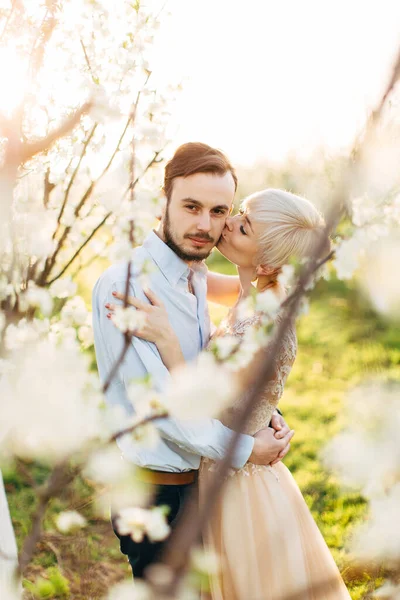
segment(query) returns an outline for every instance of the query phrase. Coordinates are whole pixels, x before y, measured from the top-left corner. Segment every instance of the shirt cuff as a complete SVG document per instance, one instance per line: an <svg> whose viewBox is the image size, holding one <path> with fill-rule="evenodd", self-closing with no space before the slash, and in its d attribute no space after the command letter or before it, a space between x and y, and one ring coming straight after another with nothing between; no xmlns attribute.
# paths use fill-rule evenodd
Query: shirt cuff
<svg viewBox="0 0 400 600"><path fill-rule="evenodd" d="M236 447L234 453L232 461L232 467L236 469L243 468L247 462L253 450L255 440L251 435L242 434Z"/></svg>

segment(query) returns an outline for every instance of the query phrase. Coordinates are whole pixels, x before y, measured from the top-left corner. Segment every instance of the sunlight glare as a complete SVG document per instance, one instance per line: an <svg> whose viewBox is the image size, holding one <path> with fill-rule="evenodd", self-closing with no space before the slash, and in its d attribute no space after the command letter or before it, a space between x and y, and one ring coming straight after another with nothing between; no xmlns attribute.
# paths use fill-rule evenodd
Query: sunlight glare
<svg viewBox="0 0 400 600"><path fill-rule="evenodd" d="M0 50L0 85L1 89L0 96L0 113L10 117L19 104L22 100L25 88L25 70L21 60L13 49L8 48L4 48Z"/></svg>

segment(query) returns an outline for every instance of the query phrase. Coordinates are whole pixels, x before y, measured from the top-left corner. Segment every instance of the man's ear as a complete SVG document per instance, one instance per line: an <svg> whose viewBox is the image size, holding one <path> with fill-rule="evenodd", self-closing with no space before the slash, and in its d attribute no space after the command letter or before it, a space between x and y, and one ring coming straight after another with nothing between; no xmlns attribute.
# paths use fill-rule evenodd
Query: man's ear
<svg viewBox="0 0 400 600"><path fill-rule="evenodd" d="M163 221L165 218L166 209L167 205L167 199L165 195L163 193L161 197L160 208L160 214L158 214L156 218L161 221Z"/></svg>
<svg viewBox="0 0 400 600"><path fill-rule="evenodd" d="M256 272L257 276L263 276L261 275L270 276L278 275L280 271L280 267L274 267L267 265L258 265L256 268Z"/></svg>

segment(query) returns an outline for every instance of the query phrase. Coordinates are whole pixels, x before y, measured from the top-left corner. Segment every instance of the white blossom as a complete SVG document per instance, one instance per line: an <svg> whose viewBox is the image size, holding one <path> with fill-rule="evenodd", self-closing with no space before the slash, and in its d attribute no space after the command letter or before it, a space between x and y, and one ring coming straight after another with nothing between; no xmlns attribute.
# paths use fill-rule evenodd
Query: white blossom
<svg viewBox="0 0 400 600"><path fill-rule="evenodd" d="M67 302L62 309L61 313L61 317L62 323L66 326L80 326L85 325L88 317L88 311L85 304L83 298L79 296L76 296L67 301Z"/></svg>
<svg viewBox="0 0 400 600"><path fill-rule="evenodd" d="M25 312L30 308L35 308L39 309L44 316L48 316L51 314L53 306L53 302L50 294L48 290L37 286L30 280L27 290L20 296L20 307L21 311Z"/></svg>
<svg viewBox="0 0 400 600"><path fill-rule="evenodd" d="M68 345L56 344L48 339L39 338L23 348L19 347L9 358L15 368L10 370L0 379L0 396L9 399L7 403L0 404L0 421L4 430L11 432L7 439L8 448L18 456L37 459L52 463L79 449L86 443L103 436L103 424L100 407L103 400L97 376L89 372L89 358L82 354L77 343Z"/></svg>
<svg viewBox="0 0 400 600"><path fill-rule="evenodd" d="M277 279L280 284L285 287L288 287L292 285L295 272L293 265L288 264L281 266L281 271L278 276Z"/></svg>
<svg viewBox="0 0 400 600"><path fill-rule="evenodd" d="M144 539L145 535L153 542L162 541L169 535L170 529L166 518L164 509L161 507L156 507L148 509L137 507L133 507L120 510L116 520L116 525L118 532L122 535L130 535L134 542L139 543Z"/></svg>
<svg viewBox="0 0 400 600"><path fill-rule="evenodd" d="M142 381L132 380L127 387L127 395L134 408L136 417L140 419L156 414L164 414L168 411L168 407L163 401L163 397L152 386L150 381Z"/></svg>
<svg viewBox="0 0 400 600"><path fill-rule="evenodd" d="M336 250L335 257L333 264L336 270L338 278L344 280L351 279L358 268L360 263L360 259L363 255L365 251L364 240L359 236L356 235L349 239L342 241L340 245Z"/></svg>
<svg viewBox="0 0 400 600"><path fill-rule="evenodd" d="M191 562L192 566L195 570L208 575L216 575L220 572L221 568L221 560L219 555L215 552L209 549L198 548L194 548L191 553Z"/></svg>
<svg viewBox="0 0 400 600"><path fill-rule="evenodd" d="M77 290L77 284L72 281L71 277L64 277L66 278L61 278L52 283L49 289L50 294L54 297L64 299L75 295Z"/></svg>
<svg viewBox="0 0 400 600"><path fill-rule="evenodd" d="M24 348L31 343L37 340L45 333L49 330L49 324L48 320L33 319L31 322L24 318L23 317L16 326L12 323L7 326L5 333L5 345L8 351L16 350L20 348Z"/></svg>
<svg viewBox="0 0 400 600"><path fill-rule="evenodd" d="M400 482L391 488L388 493L380 497L374 498L370 501L370 512L368 521L364 525L360 526L353 536L352 545L352 549L357 556L361 559L381 559L387 561L398 561L400 554Z"/></svg>
<svg viewBox="0 0 400 600"><path fill-rule="evenodd" d="M78 337L82 344L84 348L88 348L94 344L94 334L93 329L91 326L87 325L82 325L78 330Z"/></svg>
<svg viewBox="0 0 400 600"><path fill-rule="evenodd" d="M217 336L212 342L211 349L215 350L217 358L221 360L226 360L238 346L239 342L238 338L232 335Z"/></svg>
<svg viewBox="0 0 400 600"><path fill-rule="evenodd" d="M368 497L374 498L380 495L390 483L400 478L400 448L398 442L398 432L400 428L400 412L398 408L398 400L400 389L398 384L382 384L376 383L362 385L354 389L348 398L349 426L329 443L324 451L324 455L327 465L336 470L345 485L362 489L363 494Z"/></svg>
<svg viewBox="0 0 400 600"><path fill-rule="evenodd" d="M146 316L146 315L141 312L137 311L134 307L129 307L125 308L122 306L117 306L113 314L112 319L113 322L118 329L124 333L138 329L139 329L143 326Z"/></svg>
<svg viewBox="0 0 400 600"><path fill-rule="evenodd" d="M55 520L57 529L61 532L65 534L75 530L80 529L86 526L87 522L85 518L80 514L76 511L65 511L56 516Z"/></svg>
<svg viewBox="0 0 400 600"><path fill-rule="evenodd" d="M154 600L154 595L152 594L150 586L146 582L139 580L135 580L135 582L127 582L119 583L112 587L107 596L106 600Z"/></svg>
<svg viewBox="0 0 400 600"><path fill-rule="evenodd" d="M243 321L254 316L255 308L255 302L252 296L248 296L240 301L237 307L236 312L237 320Z"/></svg>
<svg viewBox="0 0 400 600"><path fill-rule="evenodd" d="M268 289L263 292L257 294L255 300L255 311L265 313L271 317L275 317L279 309L280 305L280 301L277 295L272 290Z"/></svg>
<svg viewBox="0 0 400 600"><path fill-rule="evenodd" d="M60 322L54 322L50 327L49 335L49 339L52 343L66 347L69 345L75 346L76 342L76 331L74 327L66 326Z"/></svg>
<svg viewBox="0 0 400 600"><path fill-rule="evenodd" d="M396 585L387 581L385 584L376 590L373 594L373 598L384 600L400 600L400 585Z"/></svg>
<svg viewBox="0 0 400 600"><path fill-rule="evenodd" d="M171 378L166 385L164 400L171 414L180 418L198 418L216 416L224 407L228 406L232 399L236 390L234 379L225 366L217 362L211 353L201 353L196 362L178 366L171 374Z"/></svg>
<svg viewBox="0 0 400 600"><path fill-rule="evenodd" d="M104 483L114 485L124 480L128 479L132 471L130 464L125 460L116 446L110 446L110 447L93 452L88 459L85 469L85 475L89 478L99 483Z"/></svg>
<svg viewBox="0 0 400 600"><path fill-rule="evenodd" d="M368 295L376 309L387 317L400 319L400 278L395 275L400 263L400 238L397 236L392 236L377 243L372 244L366 254L366 259L361 272L361 280L362 286Z"/></svg>
<svg viewBox="0 0 400 600"><path fill-rule="evenodd" d="M146 423L135 428L131 435L131 439L133 443L138 445L139 448L150 449L155 449L160 440L160 437L158 431L153 423Z"/></svg>
<svg viewBox="0 0 400 600"><path fill-rule="evenodd" d="M109 247L108 252L108 257L111 262L127 262L133 259L134 253L134 249L130 240L126 237L127 238L118 239Z"/></svg>

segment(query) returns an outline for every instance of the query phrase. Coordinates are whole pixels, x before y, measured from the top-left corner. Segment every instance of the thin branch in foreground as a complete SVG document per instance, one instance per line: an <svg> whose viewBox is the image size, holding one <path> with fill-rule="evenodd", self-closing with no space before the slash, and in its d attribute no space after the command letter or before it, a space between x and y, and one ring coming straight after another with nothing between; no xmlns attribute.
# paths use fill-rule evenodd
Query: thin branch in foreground
<svg viewBox="0 0 400 600"><path fill-rule="evenodd" d="M95 235L99 230L106 222L109 217L113 214L109 211L102 220L94 229L77 250L72 257L57 275L50 280L51 281L46 282L46 285L51 285L55 281L61 277L73 263L82 251Z"/></svg>
<svg viewBox="0 0 400 600"><path fill-rule="evenodd" d="M23 574L27 566L31 561L37 544L42 534L42 524L49 500L63 489L75 477L75 473L69 472L68 464L65 460L54 468L47 482L46 486L39 495L38 502L32 521L32 527L30 532L24 541L19 558L19 566L17 567L16 578L19 579L20 575Z"/></svg>
<svg viewBox="0 0 400 600"><path fill-rule="evenodd" d="M64 196L63 201L57 220L57 226L55 230L53 236L53 240L56 237L61 221L69 196L71 189L81 165L89 144L93 137L98 126L98 123L95 123L92 128L84 143L80 157L78 162L72 174L66 190Z"/></svg>

